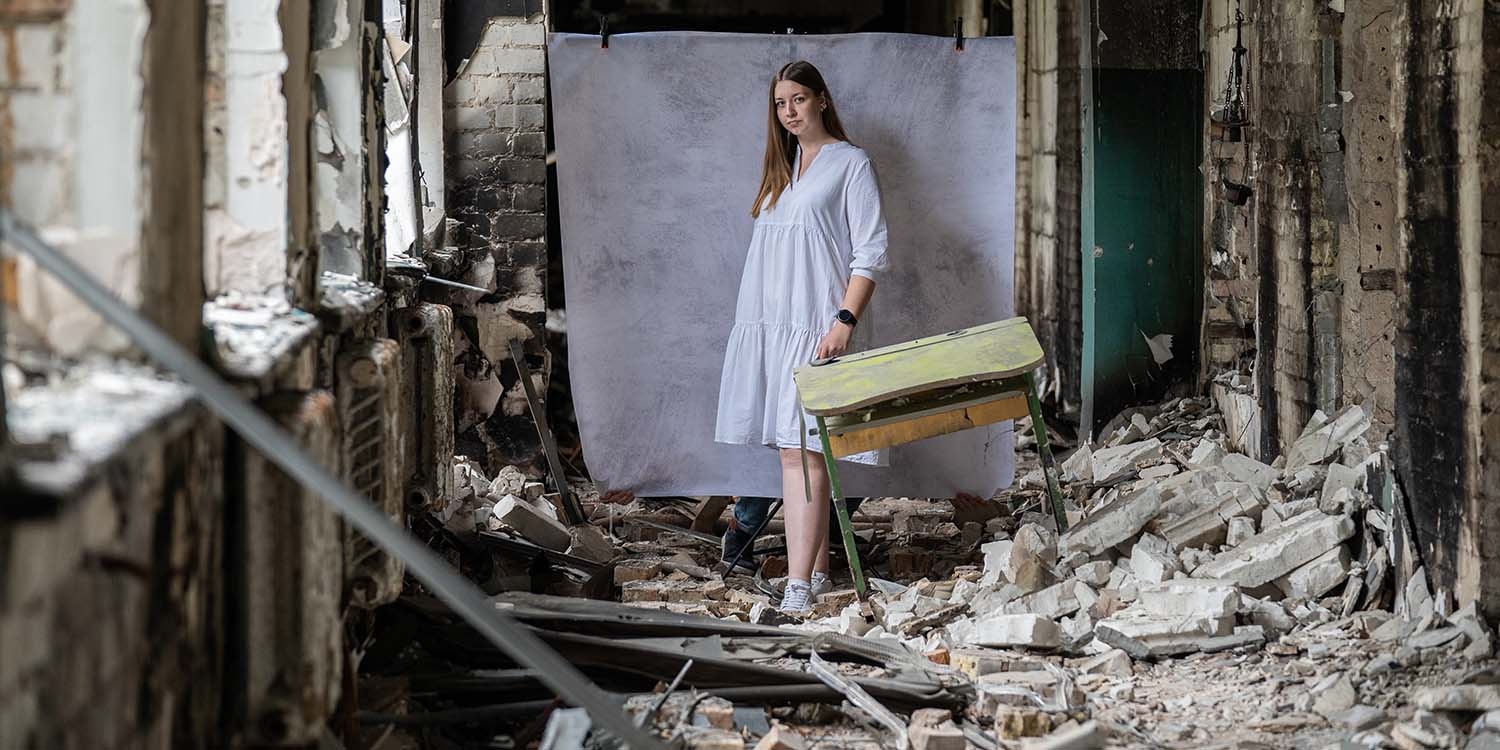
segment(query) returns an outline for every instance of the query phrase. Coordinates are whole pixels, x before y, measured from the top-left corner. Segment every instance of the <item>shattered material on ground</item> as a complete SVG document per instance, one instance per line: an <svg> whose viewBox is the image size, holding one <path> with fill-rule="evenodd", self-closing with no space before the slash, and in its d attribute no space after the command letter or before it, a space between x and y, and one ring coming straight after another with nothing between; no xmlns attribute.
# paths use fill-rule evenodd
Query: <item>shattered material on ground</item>
<svg viewBox="0 0 1500 750"><path fill-rule="evenodd" d="M757 575L722 574L718 534L692 530L727 524L730 512L706 498L637 498L575 485L591 523L569 528L546 485L513 466L487 478L477 463L459 456L454 465L456 495L429 519L434 543L606 689L619 692L628 710L667 738L702 748L881 747L1159 748L1500 747L1500 675L1494 659L1494 632L1474 606L1454 612L1446 593L1430 591L1421 568L1397 581L1398 509L1382 505L1378 482L1389 460L1362 438L1370 419L1359 407L1315 416L1285 456L1267 465L1235 451L1212 399L1186 398L1126 412L1104 429L1101 443L1059 452L1071 530L1059 536L1052 527L1029 424L1018 425L1018 482L989 502L872 497L853 518L862 560L873 577L868 605L859 603L841 560L834 559L835 589L819 597L809 618L793 618L774 610L785 541L777 518L755 546L765 561ZM446 631L408 624L430 656L452 660L461 686L501 669L451 616ZM589 737L566 747L605 747L578 715L558 710L517 723L496 706L488 732ZM439 717L473 695L441 688L411 699ZM587 598L515 598L517 589ZM406 606L431 620L441 615L409 598ZM509 706L531 695L513 684Z"/></svg>

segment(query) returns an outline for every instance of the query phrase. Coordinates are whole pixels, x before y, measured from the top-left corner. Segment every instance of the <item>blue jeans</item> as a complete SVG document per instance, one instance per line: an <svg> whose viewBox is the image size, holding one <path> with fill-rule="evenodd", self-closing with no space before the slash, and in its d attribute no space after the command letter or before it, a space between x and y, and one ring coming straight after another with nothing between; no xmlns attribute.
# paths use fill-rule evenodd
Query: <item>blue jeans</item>
<svg viewBox="0 0 1500 750"><path fill-rule="evenodd" d="M734 503L733 512L735 524L724 537L724 559L728 559L738 552L739 548L752 541L750 536L769 515L771 506L775 499L766 497L742 496ZM845 500L848 511L851 517L865 498L856 498L852 497ZM839 527L836 512L830 504L830 534L834 534Z"/></svg>

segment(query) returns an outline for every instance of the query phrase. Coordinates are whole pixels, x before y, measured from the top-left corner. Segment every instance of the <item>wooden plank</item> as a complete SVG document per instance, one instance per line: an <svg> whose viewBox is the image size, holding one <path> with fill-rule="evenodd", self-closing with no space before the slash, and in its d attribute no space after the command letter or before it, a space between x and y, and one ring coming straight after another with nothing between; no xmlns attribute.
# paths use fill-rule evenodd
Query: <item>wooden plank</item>
<svg viewBox="0 0 1500 750"><path fill-rule="evenodd" d="M732 496L710 496L701 503L696 510L691 525L692 530L704 533L713 533L720 517L725 509L732 501Z"/></svg>
<svg viewBox="0 0 1500 750"><path fill-rule="evenodd" d="M830 433L829 438L831 449L835 458L843 457L867 451L911 442L1028 415L1028 405L1025 395L1019 395L975 404L959 404L949 410L866 427L850 428L839 434Z"/></svg>
<svg viewBox="0 0 1500 750"><path fill-rule="evenodd" d="M949 411L960 406L971 406L1000 399L1024 396L1026 385L1022 378L1007 378L1001 380L949 388L930 393L924 393L823 418L832 435L842 432Z"/></svg>
<svg viewBox="0 0 1500 750"><path fill-rule="evenodd" d="M798 367L794 372L803 406L811 414L822 416L838 415L859 408L926 391L1014 376L1032 370L1042 362L1043 354L1039 343L1025 318L1014 318L977 327L924 338L833 360L826 365Z"/></svg>

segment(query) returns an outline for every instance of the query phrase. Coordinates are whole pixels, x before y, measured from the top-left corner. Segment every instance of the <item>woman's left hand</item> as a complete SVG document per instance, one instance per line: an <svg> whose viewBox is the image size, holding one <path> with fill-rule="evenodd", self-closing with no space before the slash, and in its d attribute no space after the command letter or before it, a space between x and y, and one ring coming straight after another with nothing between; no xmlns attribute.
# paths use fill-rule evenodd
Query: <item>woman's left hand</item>
<svg viewBox="0 0 1500 750"><path fill-rule="evenodd" d="M853 328L843 323L835 322L830 330L823 338L816 349L816 359L827 359L839 356L848 351Z"/></svg>

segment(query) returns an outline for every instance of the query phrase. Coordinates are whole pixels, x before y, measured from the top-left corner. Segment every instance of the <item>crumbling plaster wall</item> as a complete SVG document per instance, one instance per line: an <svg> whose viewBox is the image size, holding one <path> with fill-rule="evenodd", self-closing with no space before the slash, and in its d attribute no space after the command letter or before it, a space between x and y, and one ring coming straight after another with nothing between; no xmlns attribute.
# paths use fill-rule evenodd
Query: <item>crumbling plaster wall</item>
<svg viewBox="0 0 1500 750"><path fill-rule="evenodd" d="M310 220L308 186L311 90L310 11L307 0L209 0L205 135L207 158L204 191L208 209L205 222L205 283L209 297L228 292L249 295L266 295L302 306L314 299L317 264L310 256L306 239Z"/></svg>
<svg viewBox="0 0 1500 750"><path fill-rule="evenodd" d="M1017 163L1016 305L1018 313L1029 318L1040 339L1047 358L1046 392L1064 406L1079 403L1082 338L1080 228L1081 191L1080 30L1086 4L1069 0L1058 2L1015 2L1013 22L1022 32L1017 35L1019 109Z"/></svg>
<svg viewBox="0 0 1500 750"><path fill-rule="evenodd" d="M167 13L157 0L104 0L92 3L28 3L0 8L0 201L65 253L97 272L99 281L185 344L196 341L196 330L182 315L202 302L201 284L195 283L200 161L191 130L198 117L197 91L202 74L197 7ZM32 262L22 256L5 262L16 266L16 314L10 326L19 336L69 356L91 351L117 353L129 350L126 340ZM146 86L147 80L162 80L163 86Z"/></svg>
<svg viewBox="0 0 1500 750"><path fill-rule="evenodd" d="M454 295L458 392L455 409L460 453L486 458L492 470L503 464L525 464L540 459L540 446L516 369L509 364L508 340L521 339L539 394L545 394L551 359L545 344L547 246L545 56L546 24L541 13L523 17L494 17L486 25L477 45L444 90L448 141L447 208L451 223L447 240L463 254L464 282L496 291L482 300Z"/></svg>

